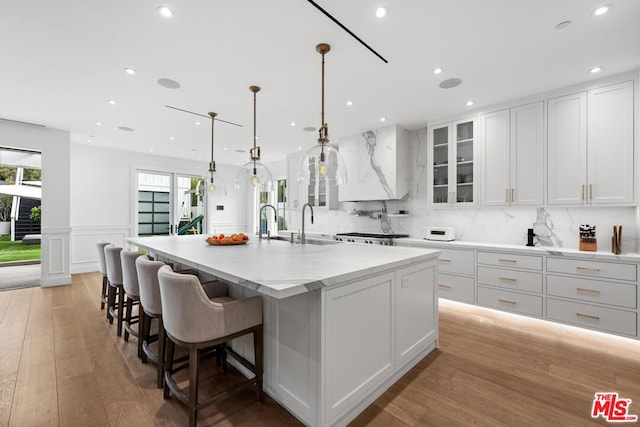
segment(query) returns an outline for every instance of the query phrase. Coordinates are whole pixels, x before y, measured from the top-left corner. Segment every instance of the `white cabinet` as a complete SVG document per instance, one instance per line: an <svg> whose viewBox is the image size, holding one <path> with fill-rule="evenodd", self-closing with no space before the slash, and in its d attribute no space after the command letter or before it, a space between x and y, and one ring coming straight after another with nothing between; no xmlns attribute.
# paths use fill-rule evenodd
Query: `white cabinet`
<svg viewBox="0 0 640 427"><path fill-rule="evenodd" d="M543 160L544 140L543 101L481 115L479 121L479 141L481 157L480 170L480 204L489 206L522 205L541 205L543 201Z"/></svg>
<svg viewBox="0 0 640 427"><path fill-rule="evenodd" d="M433 165L428 170L428 184L432 191L432 195L430 199L431 206L475 205L477 189L476 178L476 119L466 119L428 127L428 148Z"/></svg>
<svg viewBox="0 0 640 427"><path fill-rule="evenodd" d="M438 248L441 252L438 262L438 287L439 297L473 304L475 301L475 282L474 278L475 272L475 256L474 251L469 250L447 249Z"/></svg>
<svg viewBox="0 0 640 427"><path fill-rule="evenodd" d="M402 198L408 194L411 182L409 149L407 131L395 125L383 128L365 131L357 135L340 139L339 148L347 170L347 182L340 185L339 201L393 200Z"/></svg>
<svg viewBox="0 0 640 427"><path fill-rule="evenodd" d="M548 100L548 183L547 196L548 204L570 205L575 204L632 204L634 200L634 179L633 102L633 80Z"/></svg>

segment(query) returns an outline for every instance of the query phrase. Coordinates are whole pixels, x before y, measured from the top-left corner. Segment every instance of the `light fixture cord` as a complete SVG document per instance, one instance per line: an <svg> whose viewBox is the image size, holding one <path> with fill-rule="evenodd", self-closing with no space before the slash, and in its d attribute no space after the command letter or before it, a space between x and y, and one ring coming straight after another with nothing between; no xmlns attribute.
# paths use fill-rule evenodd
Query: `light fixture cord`
<svg viewBox="0 0 640 427"><path fill-rule="evenodd" d="M216 170L214 158L214 126L215 118L217 114L213 112L210 112L209 114L211 118L211 159L210 166L209 168L211 172L215 172Z"/></svg>

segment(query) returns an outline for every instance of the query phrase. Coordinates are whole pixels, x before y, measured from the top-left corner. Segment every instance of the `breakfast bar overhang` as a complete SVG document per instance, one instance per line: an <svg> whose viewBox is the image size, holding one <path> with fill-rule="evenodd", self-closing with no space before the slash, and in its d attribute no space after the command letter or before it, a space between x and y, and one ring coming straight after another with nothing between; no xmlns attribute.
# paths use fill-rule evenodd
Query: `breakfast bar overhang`
<svg viewBox="0 0 640 427"><path fill-rule="evenodd" d="M305 424L313 426L344 425L354 418L412 367L436 348L438 336L437 259L440 251L416 248L337 244L331 245L295 244L279 240L252 240L243 245L227 246L209 246L202 235L189 236L145 237L126 239L131 245L146 249L154 258L178 263L229 282L229 294L236 299L260 294L263 298L265 359L264 390ZM233 341L234 349L250 360L253 354L251 337Z"/></svg>

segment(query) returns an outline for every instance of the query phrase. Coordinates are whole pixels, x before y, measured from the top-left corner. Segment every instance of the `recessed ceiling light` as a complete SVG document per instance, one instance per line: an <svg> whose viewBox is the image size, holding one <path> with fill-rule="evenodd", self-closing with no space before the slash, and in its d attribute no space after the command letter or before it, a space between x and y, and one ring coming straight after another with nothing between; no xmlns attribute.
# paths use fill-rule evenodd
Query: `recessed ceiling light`
<svg viewBox="0 0 640 427"><path fill-rule="evenodd" d="M381 117L380 120L380 122L385 122L386 120L386 118L385 117Z"/></svg>
<svg viewBox="0 0 640 427"><path fill-rule="evenodd" d="M110 99L109 98L108 103L112 105L116 105L116 101L112 99Z"/></svg>
<svg viewBox="0 0 640 427"><path fill-rule="evenodd" d="M468 106L470 106L474 105L474 102L470 100L466 102L467 107Z"/></svg>
<svg viewBox="0 0 640 427"><path fill-rule="evenodd" d="M200 124L201 126L201 122L199 121L195 121L195 125L199 126Z"/></svg>
<svg viewBox="0 0 640 427"><path fill-rule="evenodd" d="M308 126L303 128L303 131L308 132L312 132L316 131L316 128L314 127Z"/></svg>
<svg viewBox="0 0 640 427"><path fill-rule="evenodd" d="M129 132L133 132L134 130L133 128L124 126L120 126L119 128L118 126L118 129L124 131Z"/></svg>
<svg viewBox="0 0 640 427"><path fill-rule="evenodd" d="M168 18L172 16L173 14L172 10L165 6L161 6L157 8L158 12L164 17Z"/></svg>
<svg viewBox="0 0 640 427"><path fill-rule="evenodd" d="M437 74L441 74L443 71L444 70L440 67L438 67L433 70L433 73L437 75Z"/></svg>
<svg viewBox="0 0 640 427"><path fill-rule="evenodd" d="M600 16L603 15L609 11L612 6L610 5L604 5L599 7L592 13L596 16Z"/></svg>
<svg viewBox="0 0 640 427"><path fill-rule="evenodd" d="M88 139L87 142L90 143L92 142L92 139Z"/></svg>
<svg viewBox="0 0 640 427"><path fill-rule="evenodd" d="M198 156L198 159L201 160L202 158L202 156Z"/></svg>
<svg viewBox="0 0 640 427"><path fill-rule="evenodd" d="M302 147L300 146L298 146L298 150L302 150Z"/></svg>
<svg viewBox="0 0 640 427"><path fill-rule="evenodd" d="M350 107L353 106L354 102L353 104L353 101L349 100L346 102L346 105Z"/></svg>
<svg viewBox="0 0 640 427"><path fill-rule="evenodd" d="M603 68L598 66L596 67L595 67L591 69L590 68L590 73L594 74L600 72L602 69Z"/></svg>
<svg viewBox="0 0 640 427"><path fill-rule="evenodd" d="M134 75L138 72L135 69L131 68L124 68L124 72L129 75Z"/></svg>
<svg viewBox="0 0 640 427"><path fill-rule="evenodd" d="M385 17L387 13L387 9L383 7L378 7L375 12L376 17L381 18Z"/></svg>
<svg viewBox="0 0 640 427"><path fill-rule="evenodd" d="M269 157L268 153L266 156L265 154L265 158L268 159Z"/></svg>
<svg viewBox="0 0 640 427"><path fill-rule="evenodd" d="M174 139L175 141L175 137L171 136L170 135L169 140L173 141Z"/></svg>
<svg viewBox="0 0 640 427"><path fill-rule="evenodd" d="M102 126L104 124L101 122L97 121L95 124L98 126Z"/></svg>
<svg viewBox="0 0 640 427"><path fill-rule="evenodd" d="M228 149L229 148L225 146L224 149L224 151L227 151Z"/></svg>
<svg viewBox="0 0 640 427"><path fill-rule="evenodd" d="M153 149L151 148L150 147L149 152L153 152Z"/></svg>
<svg viewBox="0 0 640 427"><path fill-rule="evenodd" d="M295 122L291 122L290 125L290 126L295 127L296 125L296 123Z"/></svg>
<svg viewBox="0 0 640 427"><path fill-rule="evenodd" d="M555 29L558 30L562 30L568 27L571 23L572 22L568 20L566 21L561 22L555 26Z"/></svg>

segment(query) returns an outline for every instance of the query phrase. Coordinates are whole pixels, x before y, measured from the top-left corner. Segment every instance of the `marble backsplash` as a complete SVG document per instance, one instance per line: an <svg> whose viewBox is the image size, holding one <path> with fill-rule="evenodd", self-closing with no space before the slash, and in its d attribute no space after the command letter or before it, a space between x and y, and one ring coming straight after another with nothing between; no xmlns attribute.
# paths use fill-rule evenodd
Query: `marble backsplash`
<svg viewBox="0 0 640 427"><path fill-rule="evenodd" d="M498 243L525 245L527 241L527 229L532 227L538 236L535 240L537 246L552 246L570 248L579 248L578 231L581 224L595 225L599 251L611 251L611 238L613 225L622 225L622 249L624 253L637 252L637 221L640 216L637 207L551 207L472 207L430 208L428 204L427 171L427 129L410 132L411 170L413 178L409 195L403 200L380 202L345 202L339 204L339 210L315 209L315 224L306 224L307 231L331 233L346 232L386 232L405 233L415 238L424 238L427 226L451 226L456 228L456 240L475 242ZM376 212L384 208L390 215L404 209L410 216L390 217L386 221L352 214L353 210ZM289 229L296 230L300 229L300 214L296 211L289 212Z"/></svg>

